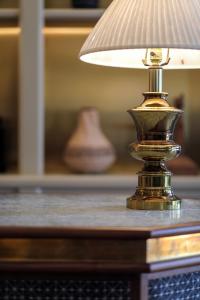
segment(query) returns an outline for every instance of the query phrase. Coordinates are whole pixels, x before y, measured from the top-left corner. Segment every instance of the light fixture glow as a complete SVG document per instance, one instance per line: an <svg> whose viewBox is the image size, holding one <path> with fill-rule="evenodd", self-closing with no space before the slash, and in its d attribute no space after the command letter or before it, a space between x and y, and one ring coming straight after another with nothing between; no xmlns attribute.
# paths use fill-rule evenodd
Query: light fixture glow
<svg viewBox="0 0 200 300"><path fill-rule="evenodd" d="M11 28L7 27L3 28L4 27L0 28L0 36L4 36L17 35L20 33L21 29L18 27L9 27Z"/></svg>
<svg viewBox="0 0 200 300"><path fill-rule="evenodd" d="M85 62L100 65L125 68L133 68L142 69L146 68L142 61L145 57L146 49L115 49L117 50L103 51L99 51L90 53L86 53L81 56L80 59ZM163 67L167 69L198 69L200 65L200 51L191 49L170 49L170 60L169 64ZM165 48L164 51L168 51Z"/></svg>
<svg viewBox="0 0 200 300"><path fill-rule="evenodd" d="M88 27L50 27L47 27L43 28L43 34L48 35L71 35L75 36L82 35L87 35L91 32L92 28ZM17 35L21 33L21 28L19 27L7 27L3 28L0 28L0 36L1 36Z"/></svg>
<svg viewBox="0 0 200 300"><path fill-rule="evenodd" d="M71 35L75 36L78 35L87 35L91 32L92 28L88 27L57 27L59 28L53 27L45 27L43 30L44 34L49 35Z"/></svg>

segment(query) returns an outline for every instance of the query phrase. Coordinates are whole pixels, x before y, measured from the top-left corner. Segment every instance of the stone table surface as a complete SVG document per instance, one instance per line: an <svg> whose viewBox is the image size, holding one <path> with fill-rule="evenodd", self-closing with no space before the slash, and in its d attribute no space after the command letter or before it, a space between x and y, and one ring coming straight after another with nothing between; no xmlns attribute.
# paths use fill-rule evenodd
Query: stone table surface
<svg viewBox="0 0 200 300"><path fill-rule="evenodd" d="M20 194L0 194L0 226L45 227L77 227L92 228L96 227L127 228L134 229L155 226L166 226L194 222L200 222L200 200L183 200L181 211L137 211L126 209L126 199L129 195L125 193L83 192L68 192L54 193L50 193L43 193L39 194L35 193Z"/></svg>

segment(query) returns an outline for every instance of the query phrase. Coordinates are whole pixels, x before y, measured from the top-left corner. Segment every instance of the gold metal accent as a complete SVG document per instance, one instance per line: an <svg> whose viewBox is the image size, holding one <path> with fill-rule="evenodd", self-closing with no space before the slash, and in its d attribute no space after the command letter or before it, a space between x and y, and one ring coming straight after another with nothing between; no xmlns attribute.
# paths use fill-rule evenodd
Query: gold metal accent
<svg viewBox="0 0 200 300"><path fill-rule="evenodd" d="M148 48L146 51L145 57L142 61L145 66L154 67L161 67L166 65L169 64L170 60L170 49L167 49L167 53L166 58L163 62L163 49L159 48ZM149 59L149 63L148 61Z"/></svg>
<svg viewBox="0 0 200 300"><path fill-rule="evenodd" d="M138 186L134 195L127 199L127 207L131 209L156 210L180 210L181 206L181 201L178 197L174 195L171 185L171 172L168 171L165 164L166 161L174 158L179 155L182 148L173 141L173 135L176 123L182 111L173 107L171 107L167 101L168 94L162 92L162 75L163 71L160 66L169 62L169 49L165 63L163 63L162 50L156 49L148 49L146 53L146 58L142 61L147 65L147 61L148 51L150 50L150 60L152 64L149 69L150 79L149 78L150 92L144 94L145 99L141 105L135 109L131 109L128 111L136 124L138 142L134 143L129 146L130 154L136 159L144 161L144 169L139 173Z"/></svg>
<svg viewBox="0 0 200 300"><path fill-rule="evenodd" d="M0 240L0 262L25 261L25 262L32 261L36 262L45 261L51 261L51 263L59 262L78 263L98 262L99 264L107 262L113 262L113 264L122 261L125 263L131 262L143 263L146 259L146 241L141 239L135 243L134 240L118 241L120 240L86 239L73 238L57 239L9 239L5 238Z"/></svg>
<svg viewBox="0 0 200 300"><path fill-rule="evenodd" d="M155 93L162 93L163 77L163 69L161 68L155 68L151 67L150 69L149 67L149 91Z"/></svg>
<svg viewBox="0 0 200 300"><path fill-rule="evenodd" d="M0 240L0 263L25 262L37 263L38 262L65 263L75 264L80 263L103 264L108 263L115 266L117 262L121 264L136 264L155 263L200 255L200 233L192 234L155 238L149 238L144 240L138 239L124 240L84 239L72 239L68 238L62 239L26 239L4 238Z"/></svg>
<svg viewBox="0 0 200 300"><path fill-rule="evenodd" d="M176 259L200 255L200 234L198 233L196 234L182 235L178 236L170 237L155 238L147 240L147 262L152 263L152 262L156 262L165 261L171 259Z"/></svg>

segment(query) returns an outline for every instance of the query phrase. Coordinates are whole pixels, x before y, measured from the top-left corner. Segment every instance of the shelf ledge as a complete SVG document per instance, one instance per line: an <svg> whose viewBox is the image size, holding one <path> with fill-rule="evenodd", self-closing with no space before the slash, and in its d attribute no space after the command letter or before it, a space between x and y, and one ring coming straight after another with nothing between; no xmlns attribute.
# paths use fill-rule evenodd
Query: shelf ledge
<svg viewBox="0 0 200 300"><path fill-rule="evenodd" d="M70 22L93 22L98 20L102 15L104 11L104 9L45 9L45 20L48 22L61 22L59 21L65 22L63 21Z"/></svg>
<svg viewBox="0 0 200 300"><path fill-rule="evenodd" d="M45 175L41 176L29 175L0 175L0 192L7 189L11 190L18 189L23 191L26 190L55 190L67 190L82 191L86 190L109 191L115 191L117 192L125 190L129 193L134 192L137 185L137 176L131 175L65 175ZM177 195L192 196L196 198L200 198L200 176L173 176L173 185L176 191Z"/></svg>
<svg viewBox="0 0 200 300"><path fill-rule="evenodd" d="M96 22L101 17L104 12L104 9L75 9L71 8L73 9L45 9L44 12L46 22L49 23L54 22L52 23L67 22ZM0 22L11 21L15 21L19 19L20 14L20 10L18 9L0 9Z"/></svg>

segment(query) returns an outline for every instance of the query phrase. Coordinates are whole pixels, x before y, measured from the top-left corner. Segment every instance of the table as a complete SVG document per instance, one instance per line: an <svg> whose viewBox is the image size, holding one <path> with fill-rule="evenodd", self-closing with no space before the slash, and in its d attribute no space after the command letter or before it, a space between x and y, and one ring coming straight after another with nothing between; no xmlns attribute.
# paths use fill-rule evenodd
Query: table
<svg viewBox="0 0 200 300"><path fill-rule="evenodd" d="M167 212L134 211L125 208L127 193L101 192L68 192L55 193L0 194L0 299L5 300L128 300L155 300L200 299L200 200L183 200L182 211Z"/></svg>

